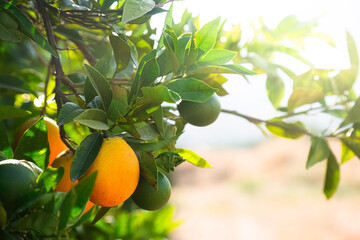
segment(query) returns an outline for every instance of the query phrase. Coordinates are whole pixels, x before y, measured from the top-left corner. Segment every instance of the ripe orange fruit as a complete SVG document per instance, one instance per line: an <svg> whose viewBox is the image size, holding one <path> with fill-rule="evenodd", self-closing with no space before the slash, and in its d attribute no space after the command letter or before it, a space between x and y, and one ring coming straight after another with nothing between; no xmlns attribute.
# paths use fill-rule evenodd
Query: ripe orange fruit
<svg viewBox="0 0 360 240"><path fill-rule="evenodd" d="M98 172L93 191L90 197L90 201L98 205L105 207L110 207L115 206L123 202L130 197L136 188L137 184L138 184L140 172L139 163L135 153L132 149L126 142L126 141L119 137L112 138L105 138L99 152L93 163L84 175L84 177L96 171Z"/></svg>
<svg viewBox="0 0 360 240"><path fill-rule="evenodd" d="M221 106L219 101L215 94L213 94L206 102L202 103L186 101L182 101L177 107L178 110L182 118L191 124L197 126L206 126L214 122L217 118L220 113L221 109Z"/></svg>
<svg viewBox="0 0 360 240"><path fill-rule="evenodd" d="M53 164L52 163L58 155L59 154L65 150L68 149L66 145L62 142L61 137L60 139L59 129L55 121L47 117L43 117L47 128L48 134L47 132L50 151L49 161L49 165ZM15 149L22 136L25 132L28 129L40 118L38 117L34 117L25 121L19 129L16 135L15 134L14 149Z"/></svg>
<svg viewBox="0 0 360 240"><path fill-rule="evenodd" d="M84 210L82 214L83 214L89 211L95 204L90 201L88 201Z"/></svg>
<svg viewBox="0 0 360 240"><path fill-rule="evenodd" d="M168 201L170 197L171 193L171 185L167 177L162 173L158 171L158 187L157 192L144 178L140 177L139 183L135 191L131 197L134 202L141 208L147 210L156 210L160 208L165 205Z"/></svg>
<svg viewBox="0 0 360 240"><path fill-rule="evenodd" d="M55 168L63 167L64 169L64 174L62 178L54 190L54 191L58 192L69 192L74 185L77 184L78 180L74 181L75 182L71 181L70 176L71 163L73 158L73 152L69 150L65 150L57 156L57 157L54 161L51 166Z"/></svg>
<svg viewBox="0 0 360 240"><path fill-rule="evenodd" d="M9 214L14 210L19 207L24 203L26 195L34 191L36 184L36 180L38 176L41 171L36 165L25 160L8 159L6 160L0 161L0 200L8 214Z"/></svg>

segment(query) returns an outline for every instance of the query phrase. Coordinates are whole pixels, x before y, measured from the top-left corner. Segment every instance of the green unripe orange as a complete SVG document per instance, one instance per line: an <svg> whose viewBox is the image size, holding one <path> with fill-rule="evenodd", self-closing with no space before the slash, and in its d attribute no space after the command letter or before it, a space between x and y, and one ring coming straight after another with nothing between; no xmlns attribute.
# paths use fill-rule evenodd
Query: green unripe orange
<svg viewBox="0 0 360 240"><path fill-rule="evenodd" d="M10 213L17 208L20 207L23 202L23 198L30 193L35 190L36 180L38 173L42 171L31 163L25 160L8 159L6 160L0 161L0 199L7 213Z"/></svg>
<svg viewBox="0 0 360 240"><path fill-rule="evenodd" d="M221 105L218 99L214 93L207 101L203 103L194 102L186 101L182 101L177 107L181 117L186 121L191 124L197 126L205 126L209 125L214 122L218 117L220 113L221 109Z"/></svg>
<svg viewBox="0 0 360 240"><path fill-rule="evenodd" d="M141 208L147 210L156 210L164 206L168 201L170 197L171 193L171 185L167 177L162 173L158 171L158 187L157 191L141 176L137 187L135 191L131 197L134 202Z"/></svg>

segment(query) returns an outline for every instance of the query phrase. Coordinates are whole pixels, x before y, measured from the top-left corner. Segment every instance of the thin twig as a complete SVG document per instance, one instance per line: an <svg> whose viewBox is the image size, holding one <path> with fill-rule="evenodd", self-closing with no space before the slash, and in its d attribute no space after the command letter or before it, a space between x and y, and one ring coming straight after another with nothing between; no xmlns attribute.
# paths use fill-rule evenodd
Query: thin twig
<svg viewBox="0 0 360 240"><path fill-rule="evenodd" d="M51 62L53 61L50 61L48 65L46 79L45 78L44 93L44 105L42 110L41 115L45 115L46 114L47 102L47 90L50 77L50 73L52 69L52 65Z"/></svg>
<svg viewBox="0 0 360 240"><path fill-rule="evenodd" d="M63 93L61 89L61 81L75 93L79 92L73 85L68 83L69 79L65 76L59 57L57 50L55 37L52 28L49 16L47 12L44 4L45 4L43 0L36 0L38 7L39 12L43 20L44 25L46 32L47 37L50 44L58 57L52 56L52 62L55 66L55 90L54 88L55 95L55 99L57 106L57 110L59 114L62 107L62 101L68 101L66 97ZM69 142L68 142L63 126L60 126L59 129L60 135L62 140L67 147L74 152L75 150Z"/></svg>
<svg viewBox="0 0 360 240"><path fill-rule="evenodd" d="M252 123L257 125L258 124L263 123L269 126L273 126L281 128L285 130L294 131L307 135L312 136L312 134L301 128L296 127L294 126L288 127L285 125L279 124L279 122L276 122L265 120L260 119L252 117L239 113L238 112L224 109L221 109L221 113L222 112L230 114L243 118Z"/></svg>
<svg viewBox="0 0 360 240"><path fill-rule="evenodd" d="M92 54L81 42L73 40L73 42L82 53L85 58L90 64L90 65L94 66L96 63L96 59Z"/></svg>

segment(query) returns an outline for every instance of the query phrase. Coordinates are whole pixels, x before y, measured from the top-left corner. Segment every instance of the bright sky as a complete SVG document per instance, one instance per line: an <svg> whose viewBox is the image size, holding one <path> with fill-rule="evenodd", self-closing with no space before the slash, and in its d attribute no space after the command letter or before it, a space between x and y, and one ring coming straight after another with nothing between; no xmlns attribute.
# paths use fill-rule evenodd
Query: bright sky
<svg viewBox="0 0 360 240"><path fill-rule="evenodd" d="M186 8L195 15L199 15L201 25L219 16L234 24L241 23L244 30L250 23L256 21L260 15L267 26L274 28L281 19L289 15L295 15L301 20L309 20L317 17L319 25L318 31L331 35L336 42L337 48L332 48L321 42L313 40L307 41L305 57L311 61L317 68L340 68L345 69L349 67L347 52L345 30L349 31L355 39L355 41L360 43L360 29L358 25L360 18L358 11L360 7L360 1L356 0L273 0L245 0L223 0L219 1L207 0L185 0L174 3L174 18L179 19ZM213 124L205 128L188 126L179 141L179 146L190 147L205 145L240 145L264 139L262 133L253 125L240 118L232 116L221 114L218 120ZM274 116L275 112L267 98L265 87L265 77L260 76L252 78L250 84L238 77L230 80L224 86L231 95L221 98L222 107L226 109L235 110L244 114L264 119L268 119ZM334 124L332 119L324 119L320 121L319 126L329 125ZM360 88L359 80L356 88ZM316 120L314 124L316 128Z"/></svg>

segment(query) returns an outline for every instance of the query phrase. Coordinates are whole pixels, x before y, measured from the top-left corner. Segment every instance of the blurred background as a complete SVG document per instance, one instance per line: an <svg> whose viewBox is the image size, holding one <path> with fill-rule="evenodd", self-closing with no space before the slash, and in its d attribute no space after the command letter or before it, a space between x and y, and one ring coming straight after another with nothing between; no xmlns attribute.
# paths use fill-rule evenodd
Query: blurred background
<svg viewBox="0 0 360 240"><path fill-rule="evenodd" d="M322 193L325 163L321 163L308 170L304 169L310 145L310 139L306 137L297 140L281 139L269 135L265 136L256 126L239 117L222 113L215 123L205 128L186 126L185 132L177 143L177 147L183 147L194 151L207 160L214 167L210 169L197 168L188 163L184 163L176 169L173 181L174 185L171 202L175 207L175 219L183 222L173 233L171 239L179 240L188 239L333 239L360 239L358 224L360 220L360 164L356 158L341 166L341 182L338 190L329 201ZM186 0L174 3L174 19L180 20L182 14L186 9L195 16L199 15L200 25L221 15L222 20L226 20L225 29L237 24L241 25L241 44L245 44L247 39L251 36L260 19L268 28L275 28L282 19L292 14L301 21L309 21L315 19L318 24L316 31L325 33L331 36L335 43L335 48L314 38L305 40L302 55L312 63L314 67L328 69L349 69L349 59L346 42L346 30L350 33L360 47L360 31L358 27L360 20L358 13L360 3L355 0L338 1L282 0L267 1L263 0L244 1L234 0L211 1L201 0ZM246 79L238 76L228 76L228 82L223 86L230 94L220 98L223 109L233 110L246 115L262 119L274 118L278 113L268 99L266 91L266 74L260 74ZM320 115L316 115L303 120L312 132L323 132L337 124L336 119ZM303 63L278 55L273 61L290 65L296 74L301 74L307 70ZM290 95L292 86L290 81L285 83L285 94L283 101L287 101ZM337 155L340 151L339 142L332 142L332 149ZM355 92L360 93L359 79L354 87Z"/></svg>

